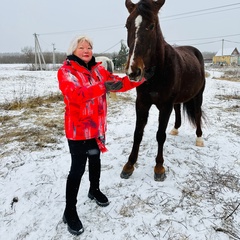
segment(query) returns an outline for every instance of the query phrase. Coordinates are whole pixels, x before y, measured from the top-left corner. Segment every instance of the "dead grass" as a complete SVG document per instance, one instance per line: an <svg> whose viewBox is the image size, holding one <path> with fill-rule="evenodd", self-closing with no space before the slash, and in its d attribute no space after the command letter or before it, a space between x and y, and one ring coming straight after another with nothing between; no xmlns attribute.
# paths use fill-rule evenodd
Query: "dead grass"
<svg viewBox="0 0 240 240"><path fill-rule="evenodd" d="M232 94L227 94L215 95L215 97L221 101L229 101L229 106L227 107L220 107L218 108L222 110L220 111L228 112L229 114L229 116L238 116L238 115L240 111L240 103L239 105L237 101L236 103L236 100L240 100L240 96L237 92ZM232 132L233 132L239 136L240 135L240 131L239 124L238 126L236 119L235 121L229 122L227 122L225 128ZM234 103L235 104L231 104L233 100L235 100Z"/></svg>
<svg viewBox="0 0 240 240"><path fill-rule="evenodd" d="M225 95L216 95L214 96L220 100L231 100L235 99L236 100L240 100L240 95L236 93L232 94L229 95L227 94ZM236 107L237 106L233 107L236 108Z"/></svg>
<svg viewBox="0 0 240 240"><path fill-rule="evenodd" d="M38 151L44 148L54 148L64 134L64 106L62 94L60 93L42 97L38 96L29 98L24 100L20 98L13 101L0 104L0 108L3 109L3 113L0 117L0 122L1 128L0 137L2 140L0 144L0 148L4 150L0 153L0 157L11 155L11 152L16 150L16 145L18 151ZM129 101L131 97L118 94L116 102L123 101Z"/></svg>
<svg viewBox="0 0 240 240"><path fill-rule="evenodd" d="M218 78L214 78L220 80L224 80L236 82L240 82L240 71L237 69L233 70L225 70L222 76Z"/></svg>
<svg viewBox="0 0 240 240"><path fill-rule="evenodd" d="M210 73L206 71L205 72L205 78L208 78L210 75Z"/></svg>
<svg viewBox="0 0 240 240"><path fill-rule="evenodd" d="M239 78L233 77L219 77L221 78L217 78L215 79L222 80L223 80L235 82L240 82L240 76Z"/></svg>
<svg viewBox="0 0 240 240"><path fill-rule="evenodd" d="M0 156L4 156L9 154L15 150L13 146L18 145L18 150L29 151L33 151L40 150L47 147L51 148L59 142L60 137L64 135L63 126L63 112L64 108L61 93L42 97L29 98L25 101L20 102L16 101L9 103L1 104L0 107L5 110L4 114L0 118L1 129L0 136L1 140L0 147L5 150L0 153Z"/></svg>
<svg viewBox="0 0 240 240"><path fill-rule="evenodd" d="M220 169L216 166L209 168L201 166L194 171L190 173L189 177L186 181L182 186L182 192L183 196L182 198L181 205L176 207L183 207L188 206L190 211L194 211L198 204L203 201L207 202L207 204L212 206L213 219L221 219L221 226L214 225L215 231L219 231L223 232L233 239L240 239L238 225L239 227L239 223L235 220L234 216L239 213L240 209L239 208L240 204L239 199L232 199L231 202L223 202L223 205L221 209L215 207L215 202L222 202L222 196L226 194L240 191L240 177L238 172L233 169L226 172L222 169Z"/></svg>
<svg viewBox="0 0 240 240"><path fill-rule="evenodd" d="M52 94L48 96L42 97L40 96L28 98L26 100L22 99L15 99L14 101L10 102L6 102L2 104L0 104L0 108L4 109L5 110L11 110L30 109L35 109L43 105L44 106L46 106L55 102L62 101L62 96L59 92L58 94Z"/></svg>

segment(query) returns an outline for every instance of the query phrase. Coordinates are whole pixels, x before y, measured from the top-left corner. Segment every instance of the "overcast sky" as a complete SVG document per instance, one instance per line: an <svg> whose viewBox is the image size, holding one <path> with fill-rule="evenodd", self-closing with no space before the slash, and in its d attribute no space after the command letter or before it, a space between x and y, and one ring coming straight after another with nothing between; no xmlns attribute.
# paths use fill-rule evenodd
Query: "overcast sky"
<svg viewBox="0 0 240 240"><path fill-rule="evenodd" d="M117 52L120 50L120 41L124 40L126 45L126 33L125 24L128 13L125 7L125 0L74 0L70 1L62 0L10 0L1 2L0 27L0 53L11 52L20 52L23 47L34 47L34 33L38 34L39 42L43 51L52 51L54 45L57 51L66 52L69 44L73 37L77 35L87 35L94 41L94 53ZM239 26L240 6L240 0L203 0L199 1L191 0L166 0L159 14L160 22L163 34L167 42L171 44L186 45L192 45L198 48L202 51L207 51L216 52L222 48L222 41L225 47L237 47L240 51L240 30Z"/></svg>

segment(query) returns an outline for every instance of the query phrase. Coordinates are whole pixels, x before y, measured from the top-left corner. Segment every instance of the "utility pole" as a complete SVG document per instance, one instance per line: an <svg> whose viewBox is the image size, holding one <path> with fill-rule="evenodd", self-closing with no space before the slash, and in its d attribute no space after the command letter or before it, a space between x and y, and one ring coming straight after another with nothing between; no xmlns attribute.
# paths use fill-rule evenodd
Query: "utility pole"
<svg viewBox="0 0 240 240"><path fill-rule="evenodd" d="M224 54L224 39L222 39L222 58Z"/></svg>
<svg viewBox="0 0 240 240"><path fill-rule="evenodd" d="M53 44L53 71L55 69L56 65L55 53L56 47L55 49L55 45L53 42L52 46Z"/></svg>
<svg viewBox="0 0 240 240"><path fill-rule="evenodd" d="M222 58L221 61L223 65L224 63L224 39L222 39Z"/></svg>
<svg viewBox="0 0 240 240"><path fill-rule="evenodd" d="M43 70L42 62L44 65L44 69L46 69L46 63L43 55L41 49L38 39L37 35L36 33L32 34L34 35L35 41L35 70L38 70L39 69L38 66L38 61L39 63L40 71L41 70Z"/></svg>

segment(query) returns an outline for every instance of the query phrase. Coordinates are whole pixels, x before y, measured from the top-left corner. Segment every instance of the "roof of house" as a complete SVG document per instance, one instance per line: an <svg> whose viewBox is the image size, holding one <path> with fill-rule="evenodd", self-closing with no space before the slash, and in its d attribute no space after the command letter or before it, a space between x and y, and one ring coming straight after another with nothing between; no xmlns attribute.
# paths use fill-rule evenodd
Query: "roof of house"
<svg viewBox="0 0 240 240"><path fill-rule="evenodd" d="M231 47L233 48L224 48L223 50L221 49L217 52L215 56L231 56L235 50L239 53L236 47Z"/></svg>

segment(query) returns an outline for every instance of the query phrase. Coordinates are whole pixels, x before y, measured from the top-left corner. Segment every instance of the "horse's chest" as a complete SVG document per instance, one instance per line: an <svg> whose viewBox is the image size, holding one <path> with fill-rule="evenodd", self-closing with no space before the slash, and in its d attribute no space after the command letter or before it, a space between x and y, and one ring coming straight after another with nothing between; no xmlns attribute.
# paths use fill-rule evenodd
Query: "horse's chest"
<svg viewBox="0 0 240 240"><path fill-rule="evenodd" d="M171 95L169 89L164 86L160 87L156 85L150 84L148 86L148 84L144 86L140 89L142 90L137 93L142 97L143 101L147 101L151 103L151 104L158 105L169 100L170 97L171 99Z"/></svg>
<svg viewBox="0 0 240 240"><path fill-rule="evenodd" d="M161 84L153 84L149 86L148 91L150 97L152 102L155 103L163 102L168 100L168 99L174 91L172 88L172 86L165 86L167 85L163 83Z"/></svg>
<svg viewBox="0 0 240 240"><path fill-rule="evenodd" d="M153 92L149 92L149 97L150 95L151 102L155 104L155 103L159 102L159 92L151 91Z"/></svg>

